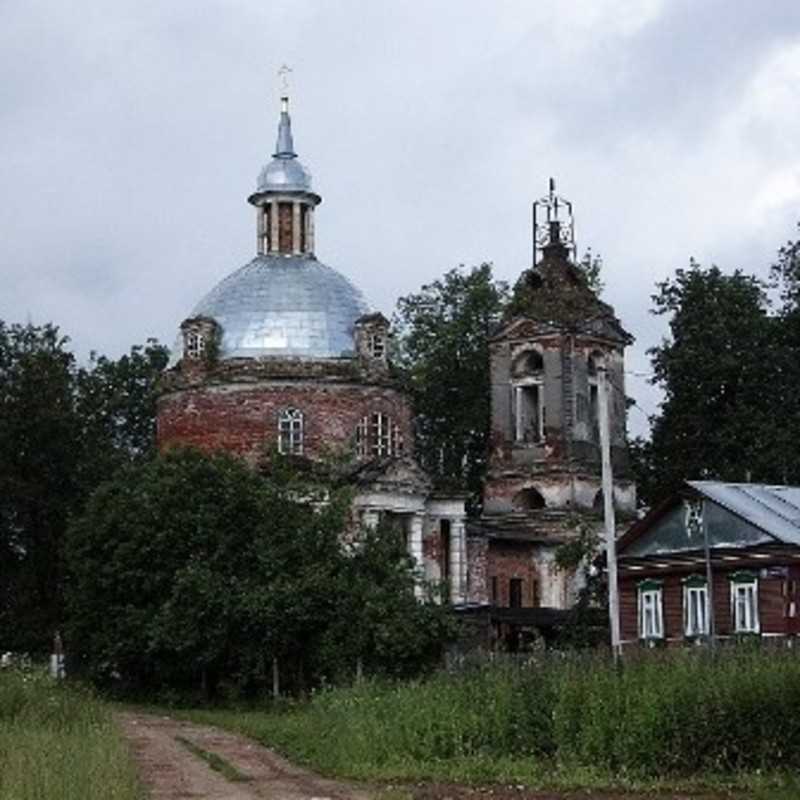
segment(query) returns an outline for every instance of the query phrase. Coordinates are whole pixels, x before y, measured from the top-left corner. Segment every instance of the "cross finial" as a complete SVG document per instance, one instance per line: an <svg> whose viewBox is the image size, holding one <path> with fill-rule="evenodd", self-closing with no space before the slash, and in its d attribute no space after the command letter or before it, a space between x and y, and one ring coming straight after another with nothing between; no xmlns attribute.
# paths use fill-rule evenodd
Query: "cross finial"
<svg viewBox="0 0 800 800"><path fill-rule="evenodd" d="M288 96L289 90L289 77L293 71L288 65L284 64L280 67L277 73L280 83L281 96Z"/></svg>

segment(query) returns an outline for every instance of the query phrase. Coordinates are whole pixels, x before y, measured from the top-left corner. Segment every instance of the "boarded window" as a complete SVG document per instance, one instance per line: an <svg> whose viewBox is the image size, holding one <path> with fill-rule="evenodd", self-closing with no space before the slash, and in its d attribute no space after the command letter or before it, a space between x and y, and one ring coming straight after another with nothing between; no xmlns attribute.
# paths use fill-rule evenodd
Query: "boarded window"
<svg viewBox="0 0 800 800"><path fill-rule="evenodd" d="M451 542L451 525L450 520L444 519L440 521L440 573L443 580L449 580L450 574Z"/></svg>
<svg viewBox="0 0 800 800"><path fill-rule="evenodd" d="M512 608L521 608L523 604L523 581L519 578L512 578L509 582L509 606Z"/></svg>
<svg viewBox="0 0 800 800"><path fill-rule="evenodd" d="M279 249L281 253L291 253L293 248L293 207L292 203L279 203L278 227Z"/></svg>

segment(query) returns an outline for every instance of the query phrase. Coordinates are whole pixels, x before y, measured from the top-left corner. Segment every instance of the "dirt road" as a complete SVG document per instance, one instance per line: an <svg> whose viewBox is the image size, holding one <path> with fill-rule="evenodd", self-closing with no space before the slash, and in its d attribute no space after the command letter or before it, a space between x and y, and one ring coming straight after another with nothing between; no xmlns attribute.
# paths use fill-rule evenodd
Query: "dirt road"
<svg viewBox="0 0 800 800"><path fill-rule="evenodd" d="M326 779L293 765L270 749L242 736L211 727L177 720L164 716L127 712L118 714L118 722L131 745L141 778L152 800L254 800L258 798L274 800L436 800L588 800L644 800L643 795L625 795L589 792L562 794L531 791L523 787L498 786L482 788L434 783L368 788ZM689 796L682 794L658 795L661 800L689 800ZM716 800L710 795L693 795L691 800ZM656 800L652 794L647 800ZM208 761L215 763L213 770Z"/></svg>
<svg viewBox="0 0 800 800"><path fill-rule="evenodd" d="M251 800L267 798L279 800L368 800L373 795L355 787L340 782L323 779L291 764L271 750L241 736L210 727L176 720L167 717L133 713L119 713L118 721L131 746L143 782L153 800ZM215 756L225 762L221 772L210 767L206 760Z"/></svg>

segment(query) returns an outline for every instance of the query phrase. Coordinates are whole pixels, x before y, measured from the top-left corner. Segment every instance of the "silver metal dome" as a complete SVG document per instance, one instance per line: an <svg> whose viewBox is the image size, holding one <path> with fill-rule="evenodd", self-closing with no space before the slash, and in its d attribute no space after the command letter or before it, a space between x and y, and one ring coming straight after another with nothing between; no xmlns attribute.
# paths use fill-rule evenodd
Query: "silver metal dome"
<svg viewBox="0 0 800 800"><path fill-rule="evenodd" d="M214 318L222 328L219 358L282 356L293 356L311 358L332 358L354 355L353 327L356 320L369 310L361 292L340 273L312 258L300 256L271 255L258 257L224 279L195 307L192 316L206 316Z"/></svg>
<svg viewBox="0 0 800 800"><path fill-rule="evenodd" d="M312 177L307 168L296 158L281 158L275 157L260 172L257 183L257 193L272 192L291 192L298 191L312 193Z"/></svg>

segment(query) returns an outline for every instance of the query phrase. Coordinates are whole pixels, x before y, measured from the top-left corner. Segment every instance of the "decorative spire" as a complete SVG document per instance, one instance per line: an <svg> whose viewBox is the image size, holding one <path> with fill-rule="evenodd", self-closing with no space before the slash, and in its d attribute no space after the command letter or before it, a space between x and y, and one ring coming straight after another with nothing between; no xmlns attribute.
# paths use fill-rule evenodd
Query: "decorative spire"
<svg viewBox="0 0 800 800"><path fill-rule="evenodd" d="M572 203L564 198L556 194L555 180L551 177L549 181L549 194L533 203L533 223L534 267L538 262L537 255L545 256L551 254L566 258L571 254L574 260L576 252Z"/></svg>
<svg viewBox="0 0 800 800"><path fill-rule="evenodd" d="M288 109L289 100L288 96L281 96L281 109L276 146L274 157L286 159L296 158L297 154L294 151L293 140L291 128L291 121Z"/></svg>

